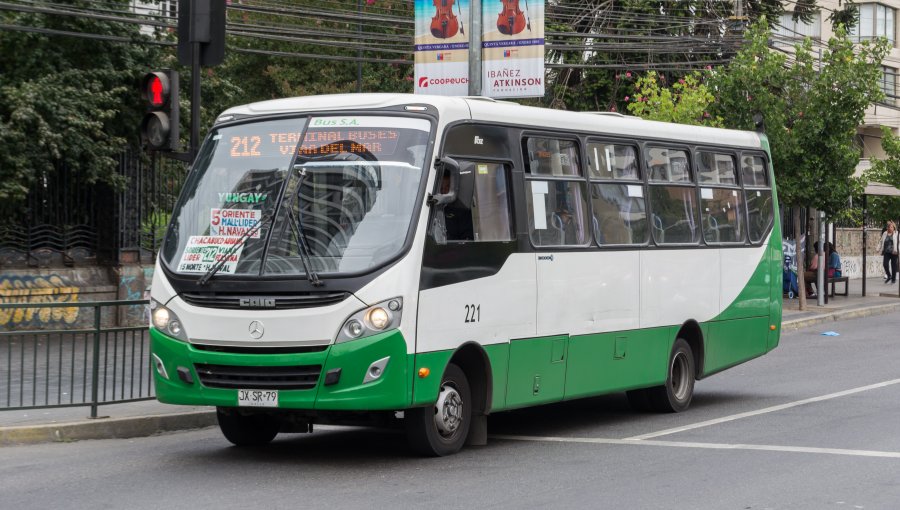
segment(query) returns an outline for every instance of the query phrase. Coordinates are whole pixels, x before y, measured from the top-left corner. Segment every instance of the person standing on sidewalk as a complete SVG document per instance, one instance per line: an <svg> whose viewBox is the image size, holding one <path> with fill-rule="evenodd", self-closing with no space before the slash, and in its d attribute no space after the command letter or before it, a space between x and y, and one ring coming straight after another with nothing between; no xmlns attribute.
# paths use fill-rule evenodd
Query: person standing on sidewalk
<svg viewBox="0 0 900 510"><path fill-rule="evenodd" d="M885 273L885 283L896 283L897 268L898 244L900 244L896 227L893 221L889 221L885 232L882 234L879 245L883 256L883 266Z"/></svg>

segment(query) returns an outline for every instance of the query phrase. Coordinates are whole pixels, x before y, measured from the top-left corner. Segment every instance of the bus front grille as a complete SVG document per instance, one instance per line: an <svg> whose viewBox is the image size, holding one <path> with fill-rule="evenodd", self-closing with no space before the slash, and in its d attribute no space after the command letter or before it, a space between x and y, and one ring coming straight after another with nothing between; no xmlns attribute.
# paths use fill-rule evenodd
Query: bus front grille
<svg viewBox="0 0 900 510"><path fill-rule="evenodd" d="M179 295L185 302L191 305L200 307L237 310L244 309L268 309L283 310L327 306L340 303L350 296L350 292L330 292L283 295L267 295L263 296L257 295L185 292Z"/></svg>
<svg viewBox="0 0 900 510"><path fill-rule="evenodd" d="M316 386L322 369L321 365L281 366L239 366L204 364L195 364L194 366L202 385L211 388L292 390L311 389Z"/></svg>

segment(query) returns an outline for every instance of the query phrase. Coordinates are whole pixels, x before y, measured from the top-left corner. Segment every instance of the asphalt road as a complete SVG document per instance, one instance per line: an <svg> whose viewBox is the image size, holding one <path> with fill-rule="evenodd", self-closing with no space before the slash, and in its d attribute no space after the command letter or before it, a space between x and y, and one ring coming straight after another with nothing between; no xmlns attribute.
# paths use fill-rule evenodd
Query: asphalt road
<svg viewBox="0 0 900 510"><path fill-rule="evenodd" d="M833 323L786 334L780 347L772 353L698 383L692 409L677 415L636 414L629 410L623 394L495 415L489 421L490 444L441 459L420 459L408 453L401 433L366 429L319 427L313 435L282 435L267 447L249 450L231 447L215 428L132 440L110 440L0 448L0 507L21 510L36 508L368 508L564 508L695 509L899 509L900 497L900 313ZM840 336L821 336L824 330L835 330Z"/></svg>

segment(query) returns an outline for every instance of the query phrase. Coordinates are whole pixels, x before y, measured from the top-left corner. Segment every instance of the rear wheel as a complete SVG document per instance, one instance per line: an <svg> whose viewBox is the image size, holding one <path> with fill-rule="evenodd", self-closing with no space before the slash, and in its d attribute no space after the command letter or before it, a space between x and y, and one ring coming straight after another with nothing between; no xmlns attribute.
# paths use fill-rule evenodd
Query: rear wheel
<svg viewBox="0 0 900 510"><path fill-rule="evenodd" d="M411 448L418 453L429 456L443 456L455 453L461 449L468 435L471 419L471 394L467 379L463 371L456 364L449 364L441 381L439 395L436 403L431 406L407 410L405 418L408 438Z"/></svg>
<svg viewBox="0 0 900 510"><path fill-rule="evenodd" d="M263 414L255 414L243 415L234 409L218 407L217 412L217 418L220 429L227 440L237 446L258 446L271 442L279 432L281 421L274 416Z"/></svg>
<svg viewBox="0 0 900 510"><path fill-rule="evenodd" d="M678 338L674 345L669 359L666 382L664 385L647 389L650 403L653 410L660 412L682 412L688 408L692 399L695 380L695 365L692 351L688 343L684 339Z"/></svg>

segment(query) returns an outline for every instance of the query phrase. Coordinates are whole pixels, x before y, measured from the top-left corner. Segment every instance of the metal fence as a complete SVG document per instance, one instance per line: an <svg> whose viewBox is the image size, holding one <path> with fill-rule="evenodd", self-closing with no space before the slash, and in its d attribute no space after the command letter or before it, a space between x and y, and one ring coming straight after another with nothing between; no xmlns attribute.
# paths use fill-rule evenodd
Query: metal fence
<svg viewBox="0 0 900 510"><path fill-rule="evenodd" d="M5 219L0 228L0 267L42 267L102 264L106 265L121 262L152 262L161 240L188 168L184 163L144 154L136 149L123 150L119 158L117 172L123 185L115 189L105 184L89 182L85 177L62 163L59 168L36 170L36 177L30 186L25 200L21 202L0 201L0 214ZM122 260L124 252L128 252L128 260Z"/></svg>
<svg viewBox="0 0 900 510"><path fill-rule="evenodd" d="M150 357L150 342L147 324L125 327L102 327L101 317L105 310L111 309L114 314L118 307L125 306L147 308L148 300L126 301L111 301L32 304L3 304L0 309L7 313L36 313L63 316L77 308L89 308L93 310L93 326L89 328L50 330L0 332L0 389L0 410L61 407L90 406L92 419L96 417L99 405L151 399L155 397Z"/></svg>

